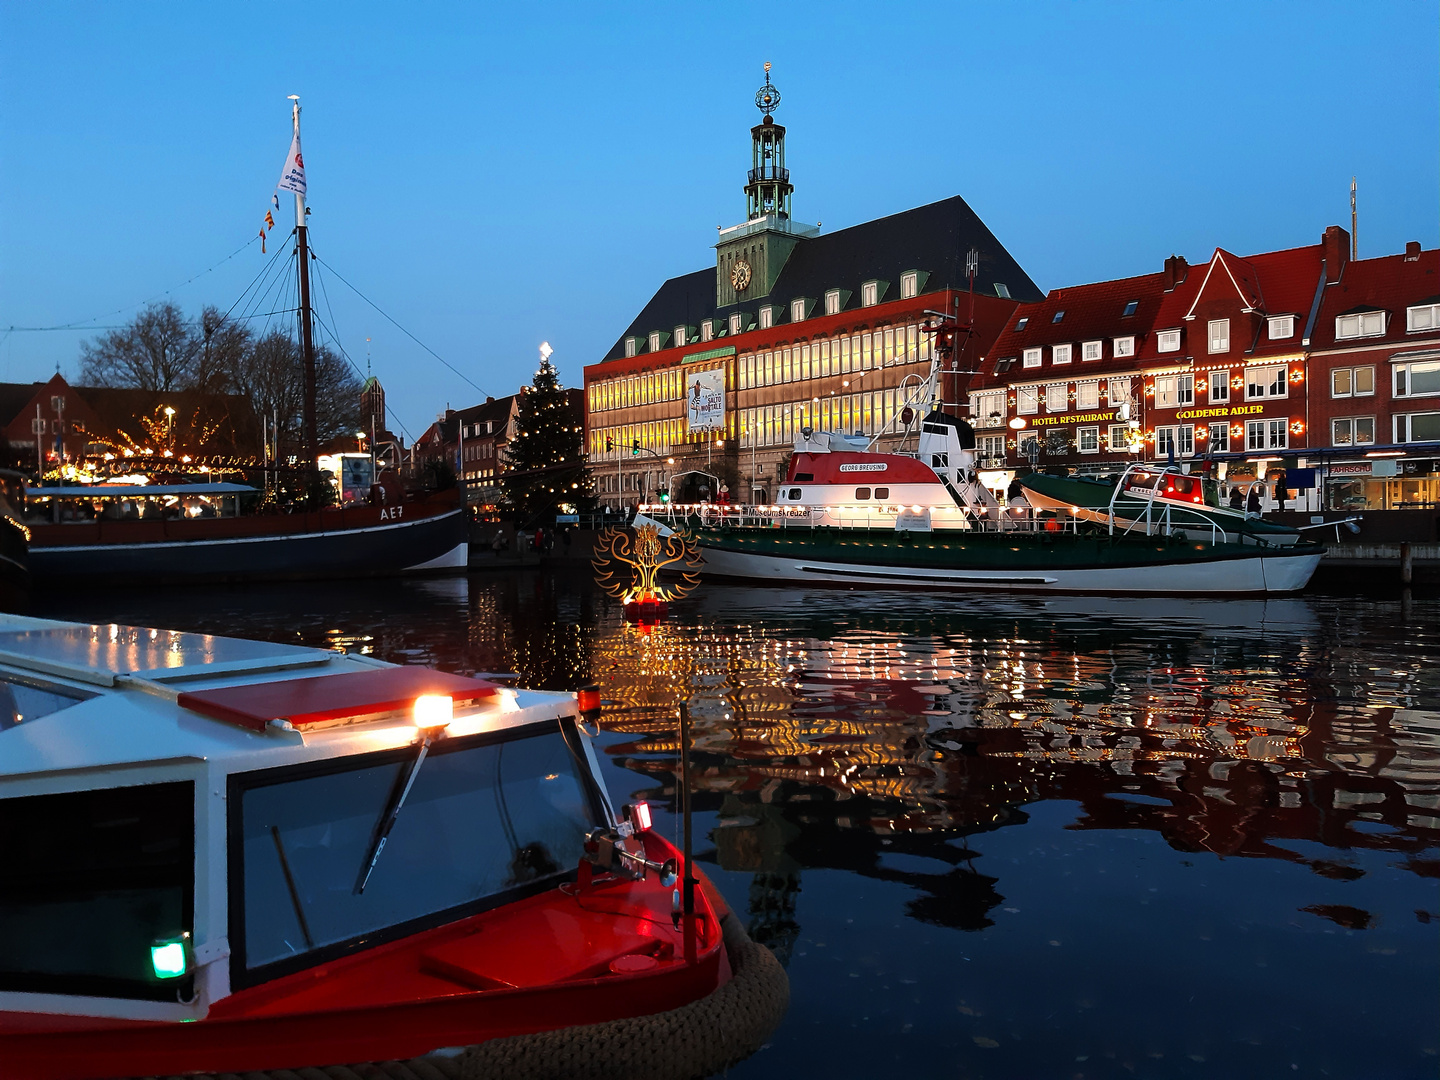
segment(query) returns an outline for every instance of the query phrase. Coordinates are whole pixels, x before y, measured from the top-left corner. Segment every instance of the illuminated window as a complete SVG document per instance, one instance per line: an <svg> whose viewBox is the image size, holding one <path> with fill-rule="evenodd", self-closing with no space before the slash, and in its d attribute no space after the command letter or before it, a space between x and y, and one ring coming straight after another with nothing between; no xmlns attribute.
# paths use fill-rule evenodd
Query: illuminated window
<svg viewBox="0 0 1440 1080"><path fill-rule="evenodd" d="M1099 381L1080 382L1076 386L1076 408L1082 410L1098 408L1099 402Z"/></svg>
<svg viewBox="0 0 1440 1080"><path fill-rule="evenodd" d="M1341 446L1374 444L1374 416L1364 417L1339 418L1332 420L1332 445Z"/></svg>
<svg viewBox="0 0 1440 1080"><path fill-rule="evenodd" d="M1246 375L1246 399L1250 400L1288 396L1288 390L1285 365L1278 366L1259 366L1248 369Z"/></svg>
<svg viewBox="0 0 1440 1080"><path fill-rule="evenodd" d="M1038 388L1034 387L1018 388L1016 392L1017 404L1017 413L1021 415L1035 415L1038 411Z"/></svg>
<svg viewBox="0 0 1440 1080"><path fill-rule="evenodd" d="M1332 398L1374 395L1374 374L1375 370L1373 366L1352 368L1338 368L1332 370Z"/></svg>
<svg viewBox="0 0 1440 1080"><path fill-rule="evenodd" d="M1063 383L1048 385L1045 389L1046 408L1048 412L1059 413L1068 411L1068 383Z"/></svg>
<svg viewBox="0 0 1440 1080"><path fill-rule="evenodd" d="M1154 382L1156 408L1174 408L1192 405L1194 400L1193 385L1193 375L1179 375L1157 376Z"/></svg>

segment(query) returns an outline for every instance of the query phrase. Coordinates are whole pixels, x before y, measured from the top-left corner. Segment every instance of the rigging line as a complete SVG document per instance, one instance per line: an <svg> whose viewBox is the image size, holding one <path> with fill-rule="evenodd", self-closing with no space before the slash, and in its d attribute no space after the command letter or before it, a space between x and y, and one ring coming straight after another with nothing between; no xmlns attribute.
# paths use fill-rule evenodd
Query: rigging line
<svg viewBox="0 0 1440 1080"><path fill-rule="evenodd" d="M367 376L361 373L357 363L348 354L339 340L339 336L334 324L336 322L323 275L317 270L315 276L330 316L330 324L325 324L319 317L318 311L314 312L315 317L327 331L341 355L350 365L363 380ZM413 443L415 438L400 419L398 414L387 403L385 411L408 439Z"/></svg>
<svg viewBox="0 0 1440 1080"><path fill-rule="evenodd" d="M358 375L362 374L355 360L350 357L339 340L332 326L324 322L317 312L313 312L316 321L326 332L339 353ZM413 443L414 437L395 412L387 403L386 410L392 420L400 429L407 439Z"/></svg>
<svg viewBox="0 0 1440 1080"><path fill-rule="evenodd" d="M278 245L276 252L251 281L217 323L216 330L228 320L232 312L240 305L256 286L259 281L274 270L285 248Z"/></svg>
<svg viewBox="0 0 1440 1080"><path fill-rule="evenodd" d="M482 395L487 395L486 391L438 354L395 320L326 262L317 256L317 261L336 274L337 278L398 329L423 349Z"/></svg>
<svg viewBox="0 0 1440 1080"><path fill-rule="evenodd" d="M98 319L121 313L150 303L183 287L213 271L239 254L259 239L258 235L252 237L228 255L211 266L180 283L137 303L68 323L44 327L9 327L9 331L19 331L40 332L45 331L105 329L119 329L124 327L96 326L81 325Z"/></svg>

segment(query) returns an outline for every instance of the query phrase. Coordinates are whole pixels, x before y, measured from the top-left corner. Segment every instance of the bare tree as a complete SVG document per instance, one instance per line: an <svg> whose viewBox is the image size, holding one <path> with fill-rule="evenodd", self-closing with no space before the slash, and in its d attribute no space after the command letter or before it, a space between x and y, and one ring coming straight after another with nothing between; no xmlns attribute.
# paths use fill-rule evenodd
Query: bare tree
<svg viewBox="0 0 1440 1080"><path fill-rule="evenodd" d="M127 387L168 392L190 388L198 345L195 333L176 305L168 302L149 306L126 327L108 332L82 346L82 380L88 384Z"/></svg>
<svg viewBox="0 0 1440 1080"><path fill-rule="evenodd" d="M234 392L254 344L253 334L244 323L228 320L224 312L213 306L207 306L202 311L196 328L199 338L199 346L191 374L191 386L205 392Z"/></svg>

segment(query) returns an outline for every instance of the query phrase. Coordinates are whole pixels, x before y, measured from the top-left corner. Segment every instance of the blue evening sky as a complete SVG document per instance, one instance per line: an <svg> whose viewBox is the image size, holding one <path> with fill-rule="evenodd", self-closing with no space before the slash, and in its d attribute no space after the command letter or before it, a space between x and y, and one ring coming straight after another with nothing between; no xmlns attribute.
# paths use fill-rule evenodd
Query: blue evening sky
<svg viewBox="0 0 1440 1080"><path fill-rule="evenodd" d="M291 138L287 94L301 94L314 246L323 259L488 394L507 394L533 374L538 343L548 339L568 385L604 353L664 278L708 266L716 227L741 221L754 93L768 59L781 94L797 217L832 230L961 193L1043 289L1155 270L1172 251L1202 261L1218 246L1243 253L1314 243L1329 223L1349 224L1348 181L1359 175L1361 256L1437 244L1440 138L1436 1L1259 3L746 3L705 4L28 3L0 3L0 382L77 375L79 345L96 331L7 332L6 328L123 323L146 300L168 294L192 314L207 302L227 309L265 264L257 244L186 285L256 234ZM339 340L363 367L367 340L393 409L413 436L441 409L474 403L480 395L329 276L327 291ZM271 243L283 244L294 214L284 197Z"/></svg>

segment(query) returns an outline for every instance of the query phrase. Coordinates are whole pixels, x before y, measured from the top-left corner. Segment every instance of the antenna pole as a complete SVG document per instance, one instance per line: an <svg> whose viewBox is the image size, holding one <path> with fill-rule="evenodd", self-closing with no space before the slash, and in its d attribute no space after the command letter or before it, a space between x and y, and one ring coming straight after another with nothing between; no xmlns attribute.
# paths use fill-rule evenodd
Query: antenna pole
<svg viewBox="0 0 1440 1080"><path fill-rule="evenodd" d="M305 469L315 468L318 453L318 443L316 409L316 368L313 341L313 328L310 290L308 236L304 195L296 191L295 199L301 342L304 377L303 386L303 438ZM298 142L300 131L300 106L297 98L293 105L294 132Z"/></svg>
<svg viewBox="0 0 1440 1080"><path fill-rule="evenodd" d="M1357 202L1357 188L1356 177L1352 175L1352 180L1350 188L1350 202L1352 222L1351 236L1352 243L1351 260L1358 260L1358 225Z"/></svg>

